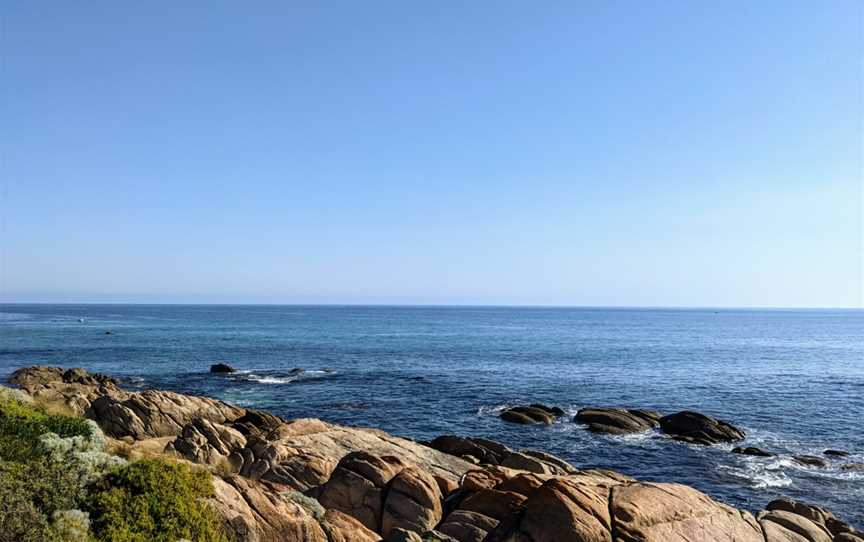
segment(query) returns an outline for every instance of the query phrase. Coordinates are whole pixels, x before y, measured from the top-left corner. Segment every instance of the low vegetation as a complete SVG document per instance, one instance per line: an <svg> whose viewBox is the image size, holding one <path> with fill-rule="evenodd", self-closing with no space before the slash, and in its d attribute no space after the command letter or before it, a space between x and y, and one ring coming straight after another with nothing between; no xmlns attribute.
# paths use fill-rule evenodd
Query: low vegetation
<svg viewBox="0 0 864 542"><path fill-rule="evenodd" d="M40 542L48 540L62 542L174 542L182 538L195 542L226 542L218 515L201 500L213 494L213 487L209 473L192 469L185 465L160 459L150 459L130 462L106 452L106 441L99 427L90 420L51 413L19 391L0 387L0 532L0 542Z"/></svg>

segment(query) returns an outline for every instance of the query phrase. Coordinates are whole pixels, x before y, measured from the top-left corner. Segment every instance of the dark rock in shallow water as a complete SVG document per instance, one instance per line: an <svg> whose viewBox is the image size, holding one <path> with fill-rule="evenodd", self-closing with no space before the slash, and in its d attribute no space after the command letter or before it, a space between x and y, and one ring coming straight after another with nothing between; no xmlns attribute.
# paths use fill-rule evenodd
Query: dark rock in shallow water
<svg viewBox="0 0 864 542"><path fill-rule="evenodd" d="M826 462L822 459L818 457L809 455L797 455L793 456L793 460L798 463L804 465L817 467L822 468L826 466Z"/></svg>
<svg viewBox="0 0 864 542"><path fill-rule="evenodd" d="M777 455L768 451L755 447L736 447L732 449L732 453L754 456L765 457L773 457Z"/></svg>
<svg viewBox="0 0 864 542"><path fill-rule="evenodd" d="M677 440L695 444L709 445L724 442L733 442L743 440L745 436L744 431L728 423L700 413L689 411L684 411L663 417L658 421L663 432L672 436Z"/></svg>
<svg viewBox="0 0 864 542"><path fill-rule="evenodd" d="M211 365L210 370L211 373L232 373L237 370L230 365L225 363L219 363Z"/></svg>
<svg viewBox="0 0 864 542"><path fill-rule="evenodd" d="M528 407L542 410L554 416L559 417L564 415L565 411L559 407L551 407L541 404L532 404Z"/></svg>
<svg viewBox="0 0 864 542"><path fill-rule="evenodd" d="M842 471L853 472L864 472L864 463L849 463L841 466L840 468Z"/></svg>
<svg viewBox="0 0 864 542"><path fill-rule="evenodd" d="M500 413L500 418L511 423L526 424L552 424L559 415L554 413L550 407L546 407L541 405L535 406L518 406L507 409Z"/></svg>
<svg viewBox="0 0 864 542"><path fill-rule="evenodd" d="M831 449L827 449L823 451L823 455L829 456L832 457L846 457L850 455L849 452L838 450Z"/></svg>
<svg viewBox="0 0 864 542"><path fill-rule="evenodd" d="M305 369L301 368L293 368L289 373L289 375L297 375L301 374L305 372Z"/></svg>
<svg viewBox="0 0 864 542"><path fill-rule="evenodd" d="M587 425L589 430L597 433L618 434L625 434L645 431L657 426L661 417L659 413L647 410L615 408L591 407L580 409L574 418L574 422Z"/></svg>

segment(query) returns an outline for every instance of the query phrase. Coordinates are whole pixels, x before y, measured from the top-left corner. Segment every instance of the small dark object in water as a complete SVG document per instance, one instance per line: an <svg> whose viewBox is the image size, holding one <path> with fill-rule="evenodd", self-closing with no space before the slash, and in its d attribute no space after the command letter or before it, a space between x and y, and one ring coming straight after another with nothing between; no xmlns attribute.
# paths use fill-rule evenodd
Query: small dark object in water
<svg viewBox="0 0 864 542"><path fill-rule="evenodd" d="M219 363L211 365L210 370L211 373L231 373L236 372L236 369L229 365L225 363Z"/></svg>
<svg viewBox="0 0 864 542"><path fill-rule="evenodd" d="M864 463L848 463L850 464L844 464L839 468L843 471L850 472L864 472Z"/></svg>
<svg viewBox="0 0 864 542"><path fill-rule="evenodd" d="M823 455L834 457L846 457L850 455L849 452L844 451L840 450L831 449L827 449L823 451Z"/></svg>
<svg viewBox="0 0 864 542"><path fill-rule="evenodd" d="M756 447L736 447L732 449L732 453L754 456L765 457L772 457L776 455L776 454L761 449Z"/></svg>
<svg viewBox="0 0 864 542"><path fill-rule="evenodd" d="M111 330L107 330L103 333L106 335L112 335L113 333L113 331Z"/></svg>
<svg viewBox="0 0 864 542"><path fill-rule="evenodd" d="M301 368L294 368L288 373L291 375L295 375L300 374L305 372L305 369Z"/></svg>
<svg viewBox="0 0 864 542"><path fill-rule="evenodd" d="M815 456L805 455L796 455L798 456L793 456L793 460L800 464L804 465L817 467L821 468L826 466L825 461L820 458Z"/></svg>

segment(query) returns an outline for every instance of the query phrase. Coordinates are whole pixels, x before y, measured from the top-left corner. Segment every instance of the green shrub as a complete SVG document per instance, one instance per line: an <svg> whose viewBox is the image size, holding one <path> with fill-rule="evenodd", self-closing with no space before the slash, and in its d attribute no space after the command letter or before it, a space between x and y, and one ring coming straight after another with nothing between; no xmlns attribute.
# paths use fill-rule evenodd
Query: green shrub
<svg viewBox="0 0 864 542"><path fill-rule="evenodd" d="M76 509L57 511L52 515L52 524L50 530L53 540L65 542L94 542L90 534L90 524L89 517L86 513Z"/></svg>
<svg viewBox="0 0 864 542"><path fill-rule="evenodd" d="M184 464L155 460L143 460L130 463L106 475L91 487L91 495L87 498L85 508L90 513L91 526L97 539L106 542L173 542L184 537L195 542L227 542L219 516L201 499L213 495L212 481L208 472L194 471Z"/></svg>
<svg viewBox="0 0 864 542"><path fill-rule="evenodd" d="M26 463L0 461L0 542L57 540L57 537L47 535L50 524L49 519L55 512L74 508L84 495L82 487L76 473L67 468L63 464L41 459L37 459Z"/></svg>
<svg viewBox="0 0 864 542"><path fill-rule="evenodd" d="M84 419L58 415L47 414L33 406L5 394L0 399L0 460L25 462L38 455L40 446L40 437L47 433L53 433L63 438L80 436L90 439L92 432L92 423Z"/></svg>

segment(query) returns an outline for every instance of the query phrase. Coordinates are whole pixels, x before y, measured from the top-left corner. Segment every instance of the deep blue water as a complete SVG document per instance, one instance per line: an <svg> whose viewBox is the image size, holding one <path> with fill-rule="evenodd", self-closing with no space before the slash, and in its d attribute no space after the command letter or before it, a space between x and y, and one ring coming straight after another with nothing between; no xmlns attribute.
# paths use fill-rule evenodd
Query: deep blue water
<svg viewBox="0 0 864 542"><path fill-rule="evenodd" d="M827 470L796 466L788 457L792 452L819 455L826 448L839 448L855 454L842 462L864 462L864 311L804 311L506 308L234 306L0 305L0 378L27 364L77 366L127 378L128 384L216 396L243 405L264 408L287 417L316 417L345 424L371 426L420 440L446 433L489 437L516 447L530 447L556 453L578 466L612 468L643 479L688 483L732 505L756 510L781 494L822 504L861 527L864 523L864 473L843 472L837 460ZM497 412L505 405L531 402L559 405L573 413L582 406L608 405L655 408L668 413L691 408L732 422L748 430L748 444L780 452L781 458L750 458L729 453L729 446L699 447L677 443L649 434L630 437L600 437L567 420L549 427L514 426L498 420ZM209 375L209 364L226 361L245 372L229 376ZM294 367L307 370L299 377L288 374Z"/></svg>

